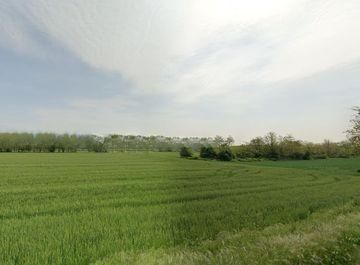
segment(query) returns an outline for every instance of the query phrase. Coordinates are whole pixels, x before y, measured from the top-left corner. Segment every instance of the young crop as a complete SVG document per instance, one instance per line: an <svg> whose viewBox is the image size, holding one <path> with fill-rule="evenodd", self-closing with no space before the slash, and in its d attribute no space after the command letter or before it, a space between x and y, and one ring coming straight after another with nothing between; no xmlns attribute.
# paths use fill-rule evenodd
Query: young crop
<svg viewBox="0 0 360 265"><path fill-rule="evenodd" d="M0 264L88 264L103 260L118 253L144 253L156 249L161 249L167 252L175 248L194 250L201 245L207 254L216 249L206 248L206 243L240 231L250 231L249 240L268 227L276 227L280 224L296 228L298 222L307 222L313 215L360 199L359 194L360 180L353 172L358 171L359 158L342 159L276 162L272 161L223 163L206 160L179 159L176 153L128 153L102 153L12 154L4 153L0 155L0 196L1 200L0 239ZM225 243L223 251L228 249Z"/></svg>

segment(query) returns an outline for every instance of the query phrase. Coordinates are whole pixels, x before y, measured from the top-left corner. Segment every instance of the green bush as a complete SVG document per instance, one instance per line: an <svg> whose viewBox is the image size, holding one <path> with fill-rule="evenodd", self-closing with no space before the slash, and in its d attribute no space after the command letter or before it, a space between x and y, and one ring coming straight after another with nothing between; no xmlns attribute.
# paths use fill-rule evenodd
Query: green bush
<svg viewBox="0 0 360 265"><path fill-rule="evenodd" d="M248 146L242 145L244 146L238 146L240 147L236 149L238 150L231 149L237 152L235 152L237 158L240 160L241 159L247 159L254 158L254 154L253 154Z"/></svg>
<svg viewBox="0 0 360 265"><path fill-rule="evenodd" d="M304 159L304 153L300 152L293 152L290 156L289 158L293 160L300 160Z"/></svg>
<svg viewBox="0 0 360 265"><path fill-rule="evenodd" d="M191 157L192 157L192 151L189 147L183 146L182 148L181 146L180 153L180 157L186 158Z"/></svg>
<svg viewBox="0 0 360 265"><path fill-rule="evenodd" d="M217 159L223 161L231 161L234 157L234 155L229 146L225 145L224 145L219 148L219 151L217 155Z"/></svg>
<svg viewBox="0 0 360 265"><path fill-rule="evenodd" d="M54 145L50 145L48 149L49 152L55 152L56 150L56 146Z"/></svg>
<svg viewBox="0 0 360 265"><path fill-rule="evenodd" d="M302 159L305 160L311 160L312 159L312 155L311 155L310 151L306 151L303 155Z"/></svg>
<svg viewBox="0 0 360 265"><path fill-rule="evenodd" d="M327 159L328 158L326 154L317 154L312 157L315 159Z"/></svg>
<svg viewBox="0 0 360 265"><path fill-rule="evenodd" d="M217 155L215 149L211 146L205 147L207 146L202 146L200 150L200 157L203 158L212 159L216 159Z"/></svg>

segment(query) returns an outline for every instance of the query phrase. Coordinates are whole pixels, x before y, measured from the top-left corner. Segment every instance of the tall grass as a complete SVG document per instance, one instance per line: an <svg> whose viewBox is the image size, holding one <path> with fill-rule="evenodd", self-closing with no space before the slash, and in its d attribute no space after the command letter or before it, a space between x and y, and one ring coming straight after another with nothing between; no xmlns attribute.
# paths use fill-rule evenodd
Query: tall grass
<svg viewBox="0 0 360 265"><path fill-rule="evenodd" d="M89 264L123 253L148 252L156 249L166 251L175 248L195 249L208 241L216 240L225 233L236 234L244 230L257 231L279 224L291 225L322 211L341 206L360 199L360 179L357 171L360 159L342 159L322 161L310 161L297 164L290 162L229 163L180 159L174 153L120 153L98 154L87 153L69 154L12 154L0 154L0 264Z"/></svg>

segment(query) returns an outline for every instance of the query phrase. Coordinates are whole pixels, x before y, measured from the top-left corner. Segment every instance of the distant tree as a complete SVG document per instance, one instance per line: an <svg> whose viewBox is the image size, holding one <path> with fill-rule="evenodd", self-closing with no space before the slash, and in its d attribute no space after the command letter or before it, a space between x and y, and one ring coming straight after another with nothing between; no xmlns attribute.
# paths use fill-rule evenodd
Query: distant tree
<svg viewBox="0 0 360 265"><path fill-rule="evenodd" d="M100 136L93 136L93 141L92 146L93 150L92 151L100 153L105 152L107 152L107 148L106 141L107 139Z"/></svg>
<svg viewBox="0 0 360 265"><path fill-rule="evenodd" d="M266 154L267 158L275 160L278 160L280 157L278 142L278 138L276 134L274 132L270 132L264 137Z"/></svg>
<svg viewBox="0 0 360 265"><path fill-rule="evenodd" d="M327 139L326 138L322 144L322 151L326 156L331 158L338 157L339 150L339 146L338 143L331 142L331 141Z"/></svg>
<svg viewBox="0 0 360 265"><path fill-rule="evenodd" d="M183 146L182 148L181 146L180 153L180 157L186 158L191 157L192 157L192 151L189 147Z"/></svg>
<svg viewBox="0 0 360 265"><path fill-rule="evenodd" d="M283 159L293 159L298 160L303 158L304 154L303 146L301 141L297 140L293 137L290 135L283 137L278 137L278 141L280 158Z"/></svg>
<svg viewBox="0 0 360 265"><path fill-rule="evenodd" d="M172 151L179 152L183 146L189 147L191 151L200 152L200 156L206 158L214 158L218 151L226 146L235 152L239 159L254 158L277 159L304 159L305 152L308 151L313 159L332 157L341 157L346 158L356 154L354 146L358 146L358 154L360 154L359 117L360 116L358 108L356 114L352 121L353 127L348 132L350 140L336 143L328 141L321 143L310 143L299 141L290 136L281 137L273 133L270 133L264 137L257 137L253 139L248 143L239 146L231 147L234 141L231 136L225 139L220 136L214 138L186 137L188 138L174 137L130 135L118 135L116 134L104 136L44 133L0 133L0 152L75 152L79 151L100 152L137 151Z"/></svg>
<svg viewBox="0 0 360 265"><path fill-rule="evenodd" d="M312 159L312 155L310 151L308 149L303 155L302 159L305 160L311 160Z"/></svg>
<svg viewBox="0 0 360 265"><path fill-rule="evenodd" d="M51 144L48 148L48 151L51 152L55 152L56 150L56 145L55 144Z"/></svg>
<svg viewBox="0 0 360 265"><path fill-rule="evenodd" d="M232 151L228 145L226 144L224 144L219 147L219 150L217 154L217 159L223 161L231 161L234 157L234 155Z"/></svg>
<svg viewBox="0 0 360 265"><path fill-rule="evenodd" d="M211 159L215 159L217 155L215 149L211 146L202 146L200 150L200 157L203 158Z"/></svg>
<svg viewBox="0 0 360 265"><path fill-rule="evenodd" d="M360 153L360 106L356 107L353 108L354 113L355 111L353 119L350 120L351 126L351 128L347 131L349 139L355 148L357 153Z"/></svg>
<svg viewBox="0 0 360 265"><path fill-rule="evenodd" d="M253 139L252 139L249 144L249 150L251 154L252 152L252 157L257 158L264 157L265 155L265 143L263 138L261 137L257 137Z"/></svg>
<svg viewBox="0 0 360 265"><path fill-rule="evenodd" d="M218 135L216 137L215 135L214 142L215 147L219 147L225 143L225 142L224 138Z"/></svg>
<svg viewBox="0 0 360 265"><path fill-rule="evenodd" d="M354 151L355 151L350 141L343 141L337 144L337 149L336 153L337 157L342 158L348 158L354 155Z"/></svg>
<svg viewBox="0 0 360 265"><path fill-rule="evenodd" d="M254 157L254 153L253 153L249 144L243 144L239 146L237 146L236 151L236 157L239 159L243 159L252 158Z"/></svg>

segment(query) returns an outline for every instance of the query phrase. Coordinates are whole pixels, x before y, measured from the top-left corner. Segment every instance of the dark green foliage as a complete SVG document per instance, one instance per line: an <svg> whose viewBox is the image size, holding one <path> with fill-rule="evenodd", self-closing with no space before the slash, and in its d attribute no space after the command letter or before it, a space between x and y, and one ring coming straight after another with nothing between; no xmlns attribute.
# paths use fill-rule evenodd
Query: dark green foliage
<svg viewBox="0 0 360 265"><path fill-rule="evenodd" d="M200 156L201 158L210 159L216 159L217 155L216 151L215 150L212 146L202 146L200 150Z"/></svg>
<svg viewBox="0 0 360 265"><path fill-rule="evenodd" d="M275 150L270 150L270 151L266 153L266 158L268 158L268 159L276 161L276 160L280 160L280 154Z"/></svg>
<svg viewBox="0 0 360 265"><path fill-rule="evenodd" d="M252 139L248 145L249 145L249 150L252 154L252 157L258 158L265 157L265 143L262 137L257 137L253 139Z"/></svg>
<svg viewBox="0 0 360 265"><path fill-rule="evenodd" d="M183 146L183 148L182 146L180 150L179 154L180 152L180 157L185 158L193 157L192 156L192 151L189 147Z"/></svg>
<svg viewBox="0 0 360 265"><path fill-rule="evenodd" d="M300 160L304 159L305 154L301 152L295 152L293 153L288 157L292 160ZM278 159L280 159L280 155L279 153Z"/></svg>
<svg viewBox="0 0 360 265"><path fill-rule="evenodd" d="M56 150L57 149L55 144L51 144L48 149L49 152L55 152Z"/></svg>
<svg viewBox="0 0 360 265"><path fill-rule="evenodd" d="M224 144L225 145L220 146L217 155L217 159L221 161L231 161L234 157L234 155L231 149L228 145Z"/></svg>
<svg viewBox="0 0 360 265"><path fill-rule="evenodd" d="M307 151L303 154L302 159L305 160L311 160L312 159L312 155L310 151Z"/></svg>
<svg viewBox="0 0 360 265"><path fill-rule="evenodd" d="M233 151L238 159L244 159L255 158L255 157L250 148L248 145L240 145L242 146L237 146L232 148Z"/></svg>
<svg viewBox="0 0 360 265"><path fill-rule="evenodd" d="M99 143L94 143L92 147L93 148L89 150L91 151L98 152L100 153L103 152L107 152L106 146L102 143L101 142Z"/></svg>
<svg viewBox="0 0 360 265"><path fill-rule="evenodd" d="M326 154L316 154L312 156L314 157L312 158L317 159L327 159L328 158Z"/></svg>

